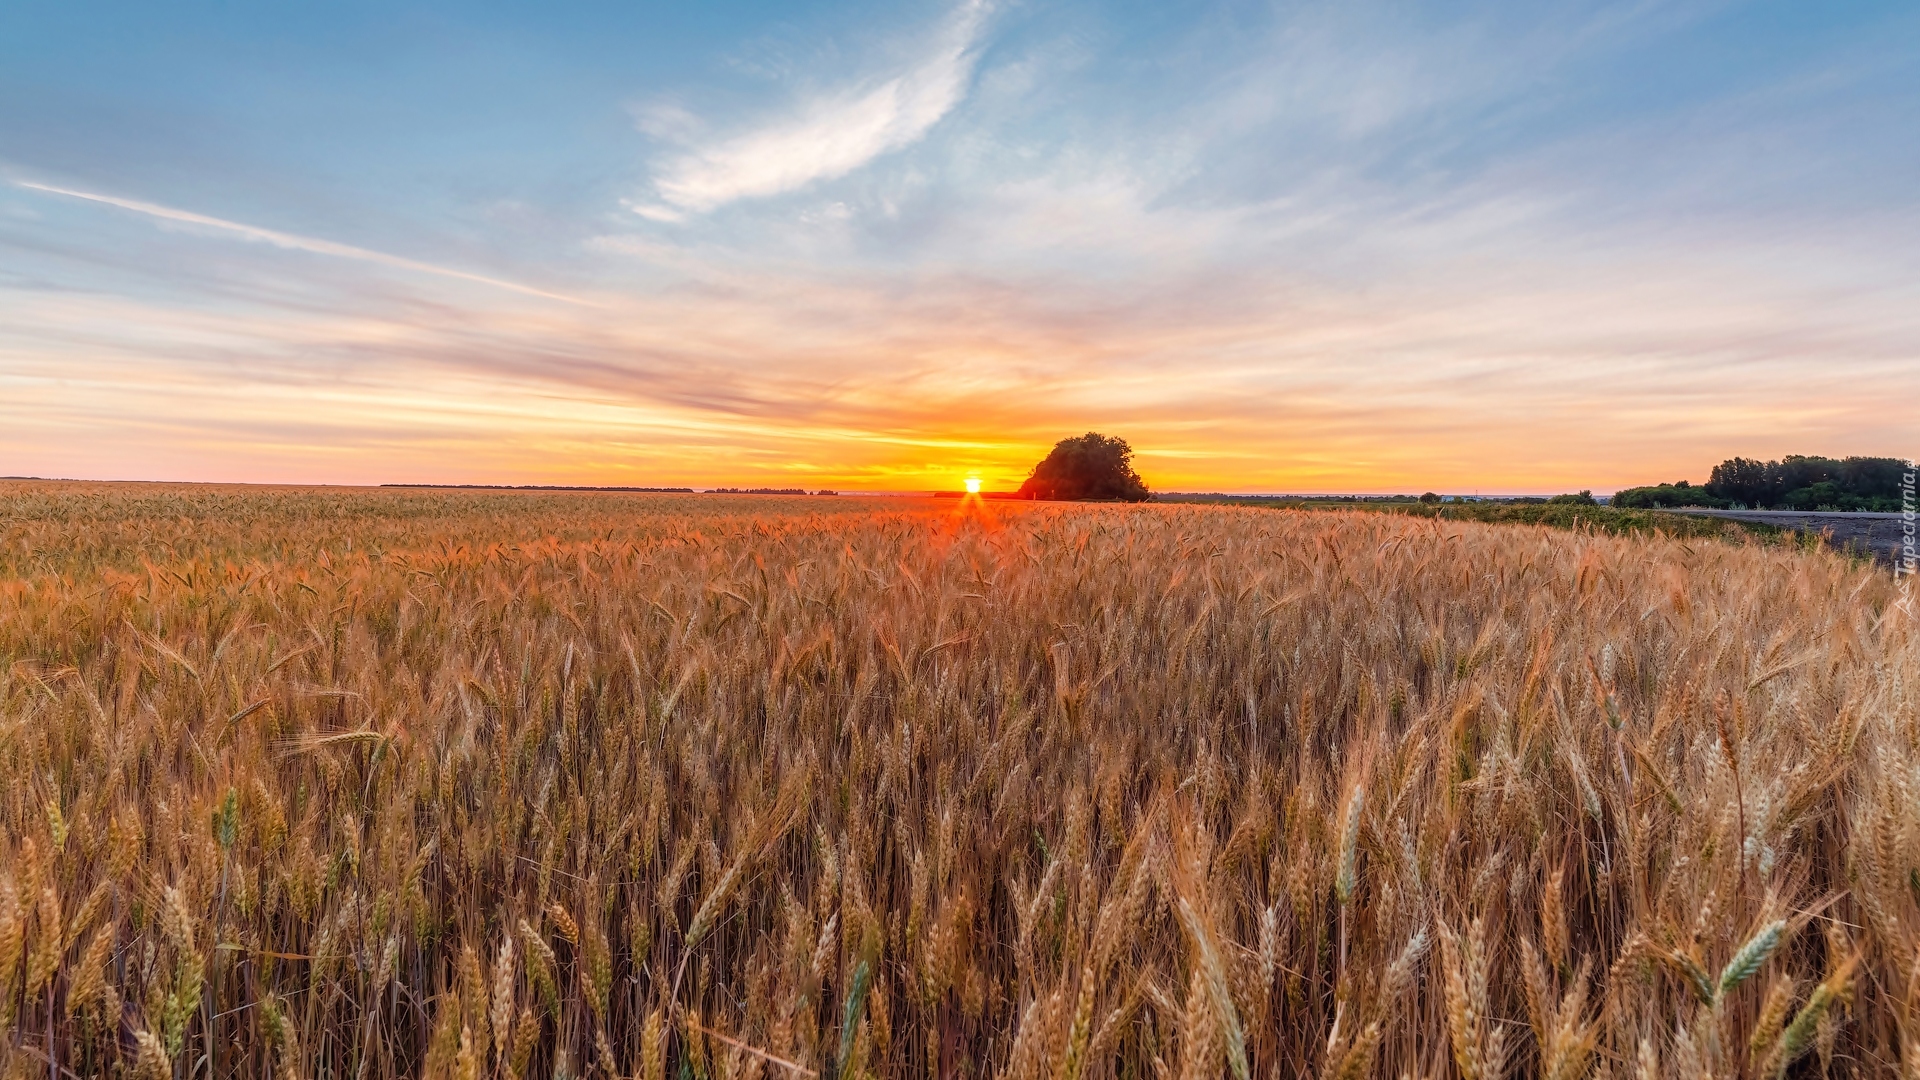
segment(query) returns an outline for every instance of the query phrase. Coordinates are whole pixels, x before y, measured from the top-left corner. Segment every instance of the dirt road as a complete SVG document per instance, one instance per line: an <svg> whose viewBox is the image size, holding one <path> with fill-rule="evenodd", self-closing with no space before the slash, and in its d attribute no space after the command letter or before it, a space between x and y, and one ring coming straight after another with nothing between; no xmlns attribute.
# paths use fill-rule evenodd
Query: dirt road
<svg viewBox="0 0 1920 1080"><path fill-rule="evenodd" d="M1684 509L1673 512L1702 515L1762 523L1794 531L1825 533L1832 545L1843 549L1870 552L1877 561L1891 563L1897 558L1905 537L1903 515L1897 513L1764 511Z"/></svg>

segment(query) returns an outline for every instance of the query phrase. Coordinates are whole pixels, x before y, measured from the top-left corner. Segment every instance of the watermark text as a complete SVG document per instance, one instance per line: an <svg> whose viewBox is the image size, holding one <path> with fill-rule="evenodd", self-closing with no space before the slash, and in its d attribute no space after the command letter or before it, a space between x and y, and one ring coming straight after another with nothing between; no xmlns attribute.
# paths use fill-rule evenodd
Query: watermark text
<svg viewBox="0 0 1920 1080"><path fill-rule="evenodd" d="M1895 571L1900 597L1896 604L1909 617L1915 616L1915 575L1920 566L1920 553L1916 549L1916 524L1917 512L1915 491L1916 469L1914 462L1909 461L1901 479L1901 495L1902 501L1900 546L1895 554Z"/></svg>

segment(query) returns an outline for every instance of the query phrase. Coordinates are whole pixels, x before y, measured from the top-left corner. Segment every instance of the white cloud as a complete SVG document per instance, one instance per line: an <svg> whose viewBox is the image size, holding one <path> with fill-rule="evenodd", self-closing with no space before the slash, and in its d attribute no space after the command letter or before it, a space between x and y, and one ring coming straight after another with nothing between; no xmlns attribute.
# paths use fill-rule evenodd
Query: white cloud
<svg viewBox="0 0 1920 1080"><path fill-rule="evenodd" d="M587 301L513 282L327 240L287 233L146 202L15 179L15 187L112 206L165 221L211 229L281 248L368 262L399 269L482 284L527 295L585 305Z"/></svg>
<svg viewBox="0 0 1920 1080"><path fill-rule="evenodd" d="M659 202L630 204L638 214L656 220L674 220L743 199L769 196L795 190L815 181L845 176L880 156L916 142L965 98L971 81L989 8L986 0L966 0L951 16L927 53L904 71L805 101L786 118L704 145L691 145L666 164L654 181ZM670 116L677 124L650 124L655 134L669 128L691 129L684 114Z"/></svg>
<svg viewBox="0 0 1920 1080"><path fill-rule="evenodd" d="M689 142L704 129L701 119L680 104L672 101L660 101L634 107L632 111L635 124L643 133L658 139L681 142Z"/></svg>

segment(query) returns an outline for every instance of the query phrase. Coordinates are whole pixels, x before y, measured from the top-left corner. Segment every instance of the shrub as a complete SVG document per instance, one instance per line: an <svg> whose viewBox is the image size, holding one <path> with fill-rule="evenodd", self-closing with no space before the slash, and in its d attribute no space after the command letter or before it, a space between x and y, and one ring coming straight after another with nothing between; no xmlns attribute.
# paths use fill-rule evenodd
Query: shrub
<svg viewBox="0 0 1920 1080"><path fill-rule="evenodd" d="M1624 489L1616 493L1609 502L1611 506L1626 509L1654 509L1684 507L1694 507L1724 509L1730 507L1730 500L1717 497L1682 480L1675 483Z"/></svg>

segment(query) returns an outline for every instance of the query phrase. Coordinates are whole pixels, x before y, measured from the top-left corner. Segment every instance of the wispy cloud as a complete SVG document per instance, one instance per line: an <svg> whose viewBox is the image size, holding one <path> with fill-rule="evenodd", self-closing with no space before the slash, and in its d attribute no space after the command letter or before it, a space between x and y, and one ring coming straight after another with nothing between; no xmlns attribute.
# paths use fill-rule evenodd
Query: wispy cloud
<svg viewBox="0 0 1920 1080"><path fill-rule="evenodd" d="M677 220L689 214L706 212L738 200L775 195L818 181L845 176L880 156L915 143L964 99L971 81L989 11L987 0L966 0L948 18L931 46L905 70L803 101L788 116L737 135L702 144L693 144L667 162L654 181L658 201L635 204L636 213L659 220ZM653 123L650 130L659 135L669 129ZM688 130L683 115L675 129Z"/></svg>
<svg viewBox="0 0 1920 1080"><path fill-rule="evenodd" d="M595 306L525 302L445 277L551 296L507 281L144 203L1 179L0 278L0 472L276 480L409 480L949 488L970 470L1011 485L1057 437L1093 428L1133 439L1150 482L1170 489L1553 491L1695 477L1727 454L1889 453L1916 435L1900 403L1920 394L1920 205L1913 194L1916 34L1829 25L1827 39L1756 41L1772 16L1710 1L1409 6L1375 0L1139 5L936 0L912 31L822 65L821 4L754 79L777 96L738 112L732 84L704 88L676 63L633 118L657 148L644 177L599 128L515 146L494 126L458 139L304 144L251 198L300 198L273 221L408 220L424 255L479 241L504 262L472 265L532 281L557 266ZM614 47L616 72L579 82L579 102L497 75L502 107L434 117L447 132L535 101L544 133L608 111L607 85L632 86L633 51ZM183 174L126 157L125 139L80 127L112 168L8 150L86 188L137 193L150 175L201 176L230 191L248 176L211 157ZM77 229L52 194L128 209ZM496 155L469 169L444 156L466 142ZM211 232L244 242L202 259ZM380 187L323 189L351 171ZM340 152L334 171L312 173L314 154ZM732 26L709 49L739 50ZM652 228L626 210L683 223Z"/></svg>
<svg viewBox="0 0 1920 1080"><path fill-rule="evenodd" d="M216 229L253 241L266 243L277 247L374 263L398 269L476 283L576 305L593 306L587 301L522 284L327 240L273 230L147 202L16 179L12 184L20 188L108 205L164 220Z"/></svg>

